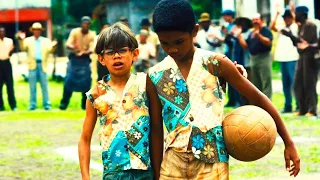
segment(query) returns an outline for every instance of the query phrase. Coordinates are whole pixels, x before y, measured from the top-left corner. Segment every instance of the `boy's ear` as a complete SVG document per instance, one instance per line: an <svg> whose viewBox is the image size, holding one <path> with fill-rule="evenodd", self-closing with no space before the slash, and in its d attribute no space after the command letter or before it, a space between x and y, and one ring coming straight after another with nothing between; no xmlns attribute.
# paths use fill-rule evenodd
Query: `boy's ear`
<svg viewBox="0 0 320 180"><path fill-rule="evenodd" d="M105 66L104 59L102 55L98 55L98 61L104 66Z"/></svg>
<svg viewBox="0 0 320 180"><path fill-rule="evenodd" d="M199 24L195 24L194 28L192 32L192 37L196 37L199 29Z"/></svg>
<svg viewBox="0 0 320 180"><path fill-rule="evenodd" d="M134 50L133 50L132 54L133 52L133 62L134 62L138 59L139 53L139 49L137 48Z"/></svg>

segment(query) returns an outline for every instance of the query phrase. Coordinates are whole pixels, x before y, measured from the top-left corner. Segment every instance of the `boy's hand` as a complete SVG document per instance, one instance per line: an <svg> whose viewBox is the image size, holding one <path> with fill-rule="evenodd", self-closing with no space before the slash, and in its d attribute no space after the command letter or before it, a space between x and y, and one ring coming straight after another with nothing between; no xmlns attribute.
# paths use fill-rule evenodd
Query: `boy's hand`
<svg viewBox="0 0 320 180"><path fill-rule="evenodd" d="M290 145L286 145L285 147L284 154L286 166L286 169L290 174L291 177L293 175L295 177L297 176L300 170L300 159L298 155L297 151L294 144ZM293 163L292 165L290 162L291 160Z"/></svg>

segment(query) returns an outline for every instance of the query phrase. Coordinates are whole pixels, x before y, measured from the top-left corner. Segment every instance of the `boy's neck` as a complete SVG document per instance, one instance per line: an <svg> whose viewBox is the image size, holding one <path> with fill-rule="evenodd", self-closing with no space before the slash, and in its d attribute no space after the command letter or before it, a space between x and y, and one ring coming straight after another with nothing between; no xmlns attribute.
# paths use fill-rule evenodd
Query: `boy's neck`
<svg viewBox="0 0 320 180"><path fill-rule="evenodd" d="M109 82L111 86L119 87L120 88L125 86L127 82L130 77L130 72L129 74L122 76L110 75L110 80Z"/></svg>
<svg viewBox="0 0 320 180"><path fill-rule="evenodd" d="M180 60L175 60L176 63L185 80L187 80L191 67L193 60L193 58L196 48L193 46L190 50L185 57Z"/></svg>

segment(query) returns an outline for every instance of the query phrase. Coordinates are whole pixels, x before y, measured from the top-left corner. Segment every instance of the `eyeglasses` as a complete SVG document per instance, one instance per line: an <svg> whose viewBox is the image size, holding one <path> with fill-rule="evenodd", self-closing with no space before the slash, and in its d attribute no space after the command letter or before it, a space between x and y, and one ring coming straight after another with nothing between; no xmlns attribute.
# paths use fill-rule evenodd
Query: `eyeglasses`
<svg viewBox="0 0 320 180"><path fill-rule="evenodd" d="M109 57L114 57L117 52L120 56L125 56L128 51L130 51L134 50L133 48L123 47L124 48L120 48L116 50L112 49L108 49L104 50L101 51L101 54L103 54Z"/></svg>

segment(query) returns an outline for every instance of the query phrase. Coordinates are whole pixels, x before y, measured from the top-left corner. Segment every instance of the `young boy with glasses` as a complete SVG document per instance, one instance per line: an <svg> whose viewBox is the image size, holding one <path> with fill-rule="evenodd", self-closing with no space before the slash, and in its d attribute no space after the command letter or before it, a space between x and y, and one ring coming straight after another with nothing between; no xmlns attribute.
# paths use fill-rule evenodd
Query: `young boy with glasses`
<svg viewBox="0 0 320 180"><path fill-rule="evenodd" d="M90 144L93 131L98 117L101 127L99 133L100 143L102 147L103 179L153 179L153 172L151 169L151 164L149 148L150 119L149 110L149 104L161 104L155 93L153 96L147 93L148 89L146 85L146 73L131 74L130 69L134 61L136 61L139 54L138 43L130 29L121 23L117 23L102 32L98 38L97 44L95 51L98 55L99 62L109 70L110 74L106 75L101 81L86 94L88 98L86 104L86 115L83 126L83 129L79 143L79 155L81 171L83 179L90 179L89 171L90 155ZM153 122L162 122L160 112L151 112ZM152 133L161 135L157 131Z"/></svg>

